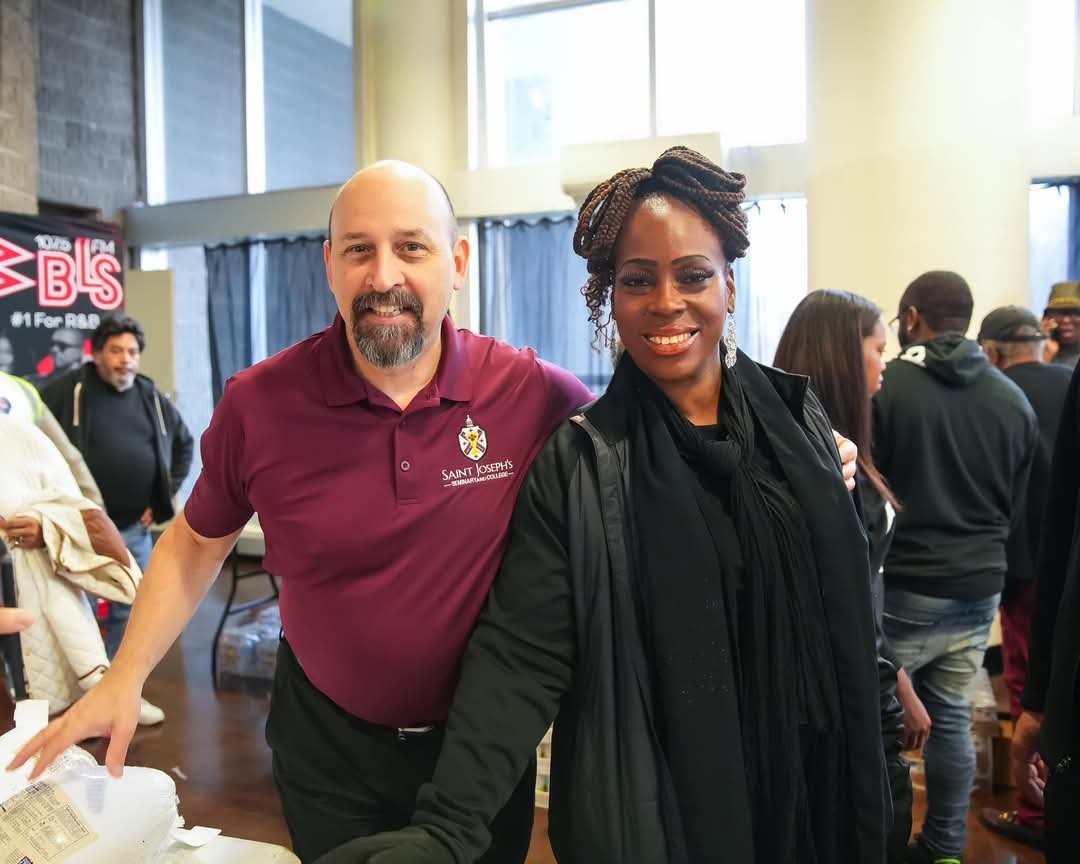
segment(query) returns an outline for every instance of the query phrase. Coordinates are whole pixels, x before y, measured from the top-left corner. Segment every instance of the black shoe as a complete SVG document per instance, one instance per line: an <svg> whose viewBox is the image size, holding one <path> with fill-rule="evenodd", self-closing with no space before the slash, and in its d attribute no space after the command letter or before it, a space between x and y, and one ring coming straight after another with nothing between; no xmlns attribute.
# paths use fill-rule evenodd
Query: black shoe
<svg viewBox="0 0 1080 864"><path fill-rule="evenodd" d="M927 849L918 838L908 846L906 864L963 864L963 860L960 856L940 855Z"/></svg>
<svg viewBox="0 0 1080 864"><path fill-rule="evenodd" d="M1020 820L1018 811L1013 810L1003 811L992 808L983 808L979 814L981 822L990 829L1012 840L1026 844L1038 849L1042 849L1044 844L1044 836L1041 830L1025 823Z"/></svg>

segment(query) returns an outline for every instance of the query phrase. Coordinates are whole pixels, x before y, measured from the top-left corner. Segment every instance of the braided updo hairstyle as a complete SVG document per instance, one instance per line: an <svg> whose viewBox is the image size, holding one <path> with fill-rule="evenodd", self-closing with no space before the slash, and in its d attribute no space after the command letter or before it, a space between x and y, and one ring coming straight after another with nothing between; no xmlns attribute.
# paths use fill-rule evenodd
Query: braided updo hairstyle
<svg viewBox="0 0 1080 864"><path fill-rule="evenodd" d="M749 244L746 215L740 206L744 199L745 175L725 171L700 153L683 146L668 148L651 167L622 170L590 191L580 210L573 241L575 253L586 259L589 277L582 291L599 341L604 339L610 315L607 309L610 292L614 282L614 245L627 215L636 201L652 195L665 195L679 200L696 210L716 231L720 238L728 263L744 256Z"/></svg>

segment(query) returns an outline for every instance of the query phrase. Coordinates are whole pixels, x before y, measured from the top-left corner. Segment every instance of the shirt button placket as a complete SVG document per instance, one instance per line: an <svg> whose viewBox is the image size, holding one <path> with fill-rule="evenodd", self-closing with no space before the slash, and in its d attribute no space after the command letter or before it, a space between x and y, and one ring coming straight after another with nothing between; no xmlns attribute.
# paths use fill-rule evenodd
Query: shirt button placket
<svg viewBox="0 0 1080 864"><path fill-rule="evenodd" d="M397 492L397 501L402 502L416 501L419 497L419 486L412 457L415 450L414 444L409 437L404 417L398 424L394 434L395 448L395 484Z"/></svg>

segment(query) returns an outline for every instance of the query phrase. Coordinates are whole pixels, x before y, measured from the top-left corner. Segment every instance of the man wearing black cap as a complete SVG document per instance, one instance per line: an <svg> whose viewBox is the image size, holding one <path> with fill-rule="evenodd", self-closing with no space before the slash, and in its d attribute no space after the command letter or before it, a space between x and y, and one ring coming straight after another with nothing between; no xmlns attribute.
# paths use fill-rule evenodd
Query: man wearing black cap
<svg viewBox="0 0 1080 864"><path fill-rule="evenodd" d="M1001 600L1002 645L1005 679L1010 698L1010 711L1014 724L1020 715L1028 663L1028 648L1033 598L1033 586L1039 538L1044 519L1046 491L1050 482L1050 470L1054 444L1071 376L1069 368L1064 365L1042 363L1044 335L1036 315L1023 307L1009 306L994 310L984 318L977 339L989 360L1022 390L1033 408L1039 427L1039 440L1031 472L1025 504L1021 515L1016 520L1008 540L1006 581ZM1021 789L1015 810L983 809L979 818L991 829L1025 843L1042 845L1043 810L1041 801L1033 800Z"/></svg>
<svg viewBox="0 0 1080 864"><path fill-rule="evenodd" d="M1071 281L1053 284L1043 319L1043 328L1049 335L1057 349L1052 361L1075 369L1080 358L1080 281Z"/></svg>
<svg viewBox="0 0 1080 864"><path fill-rule="evenodd" d="M928 808L922 834L909 849L909 862L953 864L962 860L975 766L969 688L979 668L1004 583L1009 529L1024 497L1037 441L1037 426L1032 408L1018 387L992 366L975 341L965 338L973 308L972 292L962 277L949 271L924 273L908 286L898 306L898 335L904 353L885 368L883 388L875 399L874 459L903 506L883 569L886 587L884 629L890 645L911 678L933 722L924 752Z"/></svg>

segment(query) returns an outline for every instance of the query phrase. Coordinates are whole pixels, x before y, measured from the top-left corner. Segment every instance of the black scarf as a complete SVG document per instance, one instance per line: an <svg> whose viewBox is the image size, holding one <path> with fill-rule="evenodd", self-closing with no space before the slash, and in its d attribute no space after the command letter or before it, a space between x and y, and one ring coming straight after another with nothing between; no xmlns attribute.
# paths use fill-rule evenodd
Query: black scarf
<svg viewBox="0 0 1080 864"><path fill-rule="evenodd" d="M736 369L724 371L719 421L725 437L717 441L704 438L625 354L610 387L634 390L637 416L633 425L631 479L636 547L645 625L653 655L660 715L671 772L681 792L713 790L714 795L679 801L692 858L733 851L730 819L753 836L733 846L751 846L758 861L828 862L837 826L819 824L823 815L807 790L836 802L842 780L841 723L838 690L807 521L758 431ZM736 789L717 782L720 765ZM718 804L711 821L701 807ZM729 742L741 739L741 752L733 753Z"/></svg>

